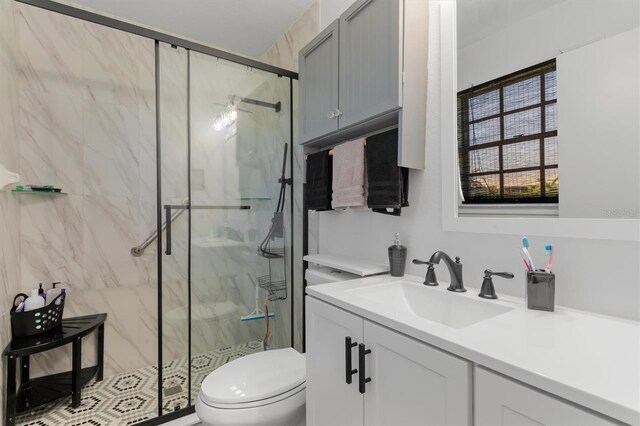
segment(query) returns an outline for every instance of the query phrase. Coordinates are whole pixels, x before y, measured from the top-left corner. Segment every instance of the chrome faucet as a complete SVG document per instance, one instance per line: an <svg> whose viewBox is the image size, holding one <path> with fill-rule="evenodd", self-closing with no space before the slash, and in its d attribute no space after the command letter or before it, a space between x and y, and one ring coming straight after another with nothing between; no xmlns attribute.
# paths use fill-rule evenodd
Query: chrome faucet
<svg viewBox="0 0 640 426"><path fill-rule="evenodd" d="M436 251L430 258L429 262L435 264L439 264L442 259L444 260L449 272L451 282L447 290L457 292L466 292L463 282L463 275L462 268L463 266L460 262L460 257L455 257L455 262L445 253L441 251Z"/></svg>

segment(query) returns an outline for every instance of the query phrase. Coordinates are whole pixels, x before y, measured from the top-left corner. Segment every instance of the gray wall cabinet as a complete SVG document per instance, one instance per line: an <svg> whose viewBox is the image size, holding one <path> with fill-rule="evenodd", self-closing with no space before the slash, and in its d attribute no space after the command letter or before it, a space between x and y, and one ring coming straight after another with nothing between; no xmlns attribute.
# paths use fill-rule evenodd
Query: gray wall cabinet
<svg viewBox="0 0 640 426"><path fill-rule="evenodd" d="M428 2L424 0L358 0L300 52L300 103L299 108L300 144L314 148L324 148L353 138L364 137L395 127L399 127L399 166L423 170L425 159L427 58L428 38Z"/></svg>
<svg viewBox="0 0 640 426"><path fill-rule="evenodd" d="M338 130L338 111L339 57L339 22L335 21L321 33L299 53L299 62L300 79L299 86L300 99L299 112L299 123L300 141L312 140L328 133Z"/></svg>
<svg viewBox="0 0 640 426"><path fill-rule="evenodd" d="M403 2L383 0L362 0L355 3L339 18L340 26L340 53L339 57L340 81L339 105L341 113L339 125L343 128L401 107L402 35L401 15Z"/></svg>

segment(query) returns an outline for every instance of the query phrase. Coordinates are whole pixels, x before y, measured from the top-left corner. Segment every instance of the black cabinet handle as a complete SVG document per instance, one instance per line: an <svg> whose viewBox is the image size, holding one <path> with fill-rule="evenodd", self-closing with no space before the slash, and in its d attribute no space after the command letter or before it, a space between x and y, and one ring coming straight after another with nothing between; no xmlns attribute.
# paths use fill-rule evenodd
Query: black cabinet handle
<svg viewBox="0 0 640 426"><path fill-rule="evenodd" d="M372 382L370 377L366 377L365 356L371 353L371 349L365 349L365 345L361 343L358 347L359 347L359 371L360 369L359 378L359 393L364 394L366 389L365 388L366 383Z"/></svg>
<svg viewBox="0 0 640 426"><path fill-rule="evenodd" d="M347 384L352 384L352 376L358 372L358 370L352 368L352 348L358 345L354 342L352 343L351 337L345 337L345 355L346 375L345 379Z"/></svg>

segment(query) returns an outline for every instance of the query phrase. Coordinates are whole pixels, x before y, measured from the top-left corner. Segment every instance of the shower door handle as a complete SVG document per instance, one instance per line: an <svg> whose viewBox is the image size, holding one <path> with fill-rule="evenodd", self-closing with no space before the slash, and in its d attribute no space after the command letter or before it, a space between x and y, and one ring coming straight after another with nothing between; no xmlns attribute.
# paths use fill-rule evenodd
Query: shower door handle
<svg viewBox="0 0 640 426"><path fill-rule="evenodd" d="M166 230L165 228L166 236L166 244L165 255L172 255L172 226L171 209L171 205L165 205L165 218Z"/></svg>
<svg viewBox="0 0 640 426"><path fill-rule="evenodd" d="M165 220L164 229L166 236L165 255L172 255L172 223L184 210L250 210L252 206L242 205L198 205L185 204L181 205L164 205L165 213ZM181 210L172 216L172 209Z"/></svg>

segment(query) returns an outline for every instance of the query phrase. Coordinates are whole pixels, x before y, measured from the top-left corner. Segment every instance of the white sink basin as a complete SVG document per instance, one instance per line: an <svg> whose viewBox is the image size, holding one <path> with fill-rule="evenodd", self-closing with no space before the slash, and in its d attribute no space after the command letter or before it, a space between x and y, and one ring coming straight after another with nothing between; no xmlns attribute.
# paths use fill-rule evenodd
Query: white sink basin
<svg viewBox="0 0 640 426"><path fill-rule="evenodd" d="M418 317L437 322L453 328L463 328L510 311L514 308L499 304L494 301L481 299L474 299L465 294L449 292L441 288L435 288L412 282L402 281L393 282L356 288L346 291L363 298L378 303L386 307L409 313Z"/></svg>

